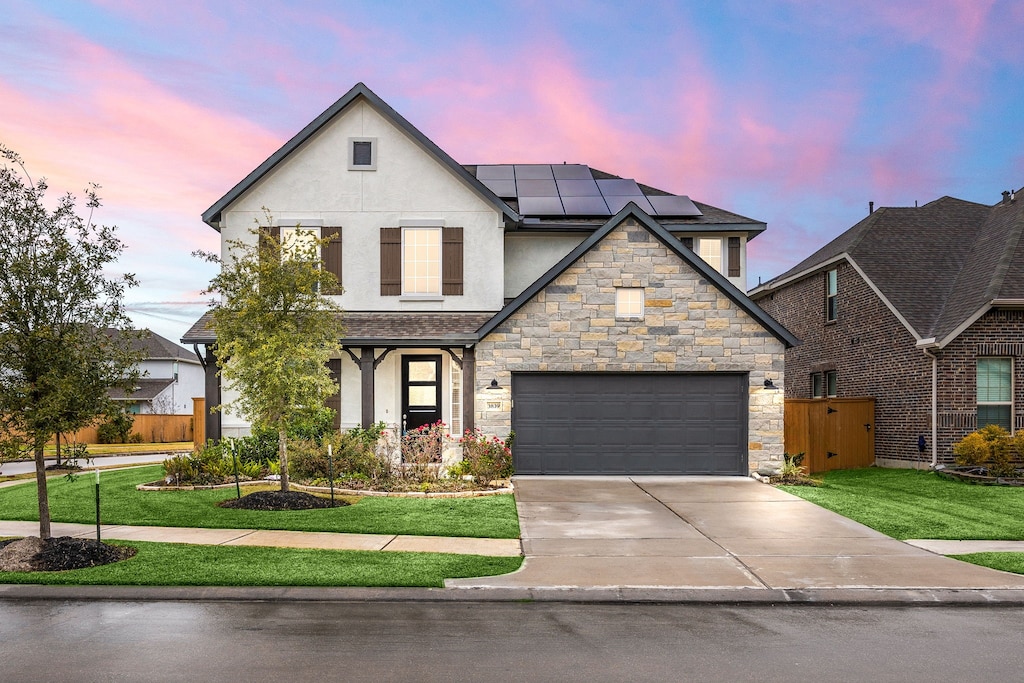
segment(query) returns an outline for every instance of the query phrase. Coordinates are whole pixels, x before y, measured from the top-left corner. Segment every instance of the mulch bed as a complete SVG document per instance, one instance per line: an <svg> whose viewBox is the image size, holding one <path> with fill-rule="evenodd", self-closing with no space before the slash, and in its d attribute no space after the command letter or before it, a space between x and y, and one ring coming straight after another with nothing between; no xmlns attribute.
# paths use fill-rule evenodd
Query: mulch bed
<svg viewBox="0 0 1024 683"><path fill-rule="evenodd" d="M987 466L948 466L944 468L935 470L938 475L945 478L964 482L991 485L1024 487L1024 471L1018 469L1016 477L998 477L990 475Z"/></svg>
<svg viewBox="0 0 1024 683"><path fill-rule="evenodd" d="M333 505L331 500L303 492L295 491L284 492L280 491L259 491L237 498L232 498L218 504L222 507L240 509L273 511L278 510L303 510L347 506L348 502L341 500L336 500Z"/></svg>
<svg viewBox="0 0 1024 683"><path fill-rule="evenodd" d="M98 544L93 540L65 536L47 539L32 537L21 539L0 541L0 571L61 571L86 568L108 564L130 558L138 552L133 547Z"/></svg>

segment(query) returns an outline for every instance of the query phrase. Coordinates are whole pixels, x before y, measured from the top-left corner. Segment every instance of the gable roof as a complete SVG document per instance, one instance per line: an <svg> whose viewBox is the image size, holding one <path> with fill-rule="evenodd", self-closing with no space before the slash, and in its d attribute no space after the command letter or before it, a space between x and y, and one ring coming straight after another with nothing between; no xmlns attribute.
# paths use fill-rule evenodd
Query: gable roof
<svg viewBox="0 0 1024 683"><path fill-rule="evenodd" d="M287 157L342 112L358 100L364 100L405 133L455 175L504 215L507 221L515 223L520 218L511 208L476 178L379 97L364 84L360 82L300 131L202 214L203 221L218 230L222 212L251 187L270 172Z"/></svg>
<svg viewBox="0 0 1024 683"><path fill-rule="evenodd" d="M587 238L481 327L478 332L479 339L483 339L560 275L587 252L600 242L626 219L632 217L645 228L667 248L713 284L720 291L763 326L766 330L788 347L796 345L798 341L793 335L764 311L726 278L687 248L675 237L634 203L630 202L606 223Z"/></svg>
<svg viewBox="0 0 1024 683"><path fill-rule="evenodd" d="M918 340L934 338L943 346L994 305L1015 300L1024 304L1024 245L1021 236L1024 225L1024 201L1007 201L989 206L945 196L920 207L886 207L880 208L789 270L752 290L751 296L756 299L806 277L839 260L849 261Z"/></svg>
<svg viewBox="0 0 1024 683"><path fill-rule="evenodd" d="M142 329L140 338L131 338L130 347L133 352L142 352L145 360L172 360L200 364L194 353L163 337L147 329ZM115 338L120 335L120 331L109 327L105 332L108 336Z"/></svg>

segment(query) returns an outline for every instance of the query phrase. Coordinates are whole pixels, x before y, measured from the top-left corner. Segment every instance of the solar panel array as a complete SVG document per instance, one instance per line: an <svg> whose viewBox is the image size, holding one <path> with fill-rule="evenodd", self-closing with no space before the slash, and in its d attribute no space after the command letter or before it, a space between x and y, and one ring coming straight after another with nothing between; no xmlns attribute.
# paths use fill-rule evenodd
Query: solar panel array
<svg viewBox="0 0 1024 683"><path fill-rule="evenodd" d="M548 165L544 164L503 164L477 166L477 178L500 198L517 200L520 213L528 216L551 217L563 216L578 217L600 217L613 215L632 201L650 215L692 217L703 215L688 197L672 195L645 195L634 179L594 179L589 166L579 164Z"/></svg>

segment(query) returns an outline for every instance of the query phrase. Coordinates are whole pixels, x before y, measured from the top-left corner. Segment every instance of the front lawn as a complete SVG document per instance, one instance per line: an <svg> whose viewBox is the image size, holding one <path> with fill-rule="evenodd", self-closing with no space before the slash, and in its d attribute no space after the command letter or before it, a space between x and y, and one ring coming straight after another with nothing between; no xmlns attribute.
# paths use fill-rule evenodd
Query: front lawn
<svg viewBox="0 0 1024 683"><path fill-rule="evenodd" d="M235 546L208 546L164 543L111 541L112 544L136 546L139 554L127 560L97 567L59 572L0 572L0 584L123 585L196 586L285 586L442 587L444 579L498 575L519 569L522 557L492 557L435 553L318 550Z"/></svg>
<svg viewBox="0 0 1024 683"><path fill-rule="evenodd" d="M269 529L358 533L499 538L519 538L519 526L513 498L510 494L469 498L431 498L365 497L354 505L328 509L272 512L221 508L214 503L236 496L235 488L194 491L136 491L135 485L160 480L164 474L161 465L106 472L101 475L101 519L104 524L216 528ZM58 478L50 479L48 487L52 521L95 524L94 479L92 473L85 473L72 483ZM35 484L30 483L0 489L0 520L38 520Z"/></svg>
<svg viewBox="0 0 1024 683"><path fill-rule="evenodd" d="M827 473L821 487L779 486L784 490L898 539L999 540L1024 540L1024 490L1014 487L982 486L947 480L931 472L905 469L866 468L853 470L838 470Z"/></svg>
<svg viewBox="0 0 1024 683"><path fill-rule="evenodd" d="M1024 553L1008 552L985 552L979 553L956 555L950 556L956 559L975 564L1003 571L1020 574L1024 574Z"/></svg>

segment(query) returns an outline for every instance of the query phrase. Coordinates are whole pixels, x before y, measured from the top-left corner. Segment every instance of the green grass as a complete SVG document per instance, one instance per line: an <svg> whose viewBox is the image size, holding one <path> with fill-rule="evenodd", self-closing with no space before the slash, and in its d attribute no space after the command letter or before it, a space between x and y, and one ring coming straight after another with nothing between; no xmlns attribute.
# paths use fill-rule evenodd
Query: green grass
<svg viewBox="0 0 1024 683"><path fill-rule="evenodd" d="M1020 574L1024 574L1024 553L1006 552L985 552L981 553L975 553L950 556L959 560L999 570Z"/></svg>
<svg viewBox="0 0 1024 683"><path fill-rule="evenodd" d="M0 584L106 585L217 586L287 586L442 587L444 579L496 575L518 570L522 557L491 557L434 553L312 550L279 548L208 546L143 542L117 542L113 544L135 546L139 553L131 559L98 567L60 572L0 572Z"/></svg>
<svg viewBox="0 0 1024 683"><path fill-rule="evenodd" d="M781 486L784 490L900 540L912 538L962 540L1024 540L1024 490L1013 487L982 486L947 480L931 472L903 469L868 468L852 470L838 470L827 473L821 487Z"/></svg>
<svg viewBox="0 0 1024 683"><path fill-rule="evenodd" d="M135 485L159 480L164 475L161 465L106 472L101 479L101 519L104 524L216 528L269 529L306 531L498 538L519 538L519 526L513 498L509 494L470 498L429 498L365 497L352 506L315 510L293 511L263 511L235 510L217 507L216 502L236 496L234 488L193 491L136 491ZM50 479L48 487L52 521L95 524L94 478L89 472L71 483L63 479ZM33 482L0 489L0 519L38 521L36 490Z"/></svg>

